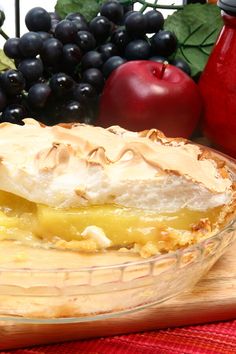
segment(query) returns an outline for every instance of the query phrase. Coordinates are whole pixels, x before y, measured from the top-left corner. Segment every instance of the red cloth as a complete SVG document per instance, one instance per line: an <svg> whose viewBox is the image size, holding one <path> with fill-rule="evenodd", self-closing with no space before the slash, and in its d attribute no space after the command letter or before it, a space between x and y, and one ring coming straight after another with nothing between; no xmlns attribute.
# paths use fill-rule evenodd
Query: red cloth
<svg viewBox="0 0 236 354"><path fill-rule="evenodd" d="M154 353L163 354L236 354L236 320L232 321L203 325L192 326L180 328L153 331L149 332L134 334L87 340L52 345L42 346L26 349L22 349L11 351L6 351L0 352L0 354L90 354L156 354Z"/></svg>

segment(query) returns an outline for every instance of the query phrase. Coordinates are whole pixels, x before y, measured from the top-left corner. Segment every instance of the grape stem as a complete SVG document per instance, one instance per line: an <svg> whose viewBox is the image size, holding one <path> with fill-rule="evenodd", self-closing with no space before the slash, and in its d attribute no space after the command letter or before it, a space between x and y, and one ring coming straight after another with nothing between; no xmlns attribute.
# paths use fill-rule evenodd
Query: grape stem
<svg viewBox="0 0 236 354"><path fill-rule="evenodd" d="M0 28L0 34L5 40L9 39L8 35Z"/></svg>
<svg viewBox="0 0 236 354"><path fill-rule="evenodd" d="M139 3L143 6L142 7L140 10L141 13L145 11L147 7L150 7L154 9L159 9L176 10L181 10L185 7L182 5L158 5L156 0L154 3L145 2L147 1L144 0L135 0L134 3Z"/></svg>

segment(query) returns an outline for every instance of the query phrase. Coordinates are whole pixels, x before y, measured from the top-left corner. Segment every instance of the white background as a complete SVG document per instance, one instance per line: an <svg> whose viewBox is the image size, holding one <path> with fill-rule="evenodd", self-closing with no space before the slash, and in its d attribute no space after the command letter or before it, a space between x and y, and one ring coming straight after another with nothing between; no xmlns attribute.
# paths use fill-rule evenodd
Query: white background
<svg viewBox="0 0 236 354"><path fill-rule="evenodd" d="M56 3L56 0L20 0L21 30L21 34L27 31L24 21L25 16L28 10L36 6L44 7L48 11L54 11L54 7ZM14 7L15 1L13 0L0 0L0 7L5 11L6 19L3 26L3 30L6 32L9 37L15 37L15 11ZM158 4L171 4L175 3L177 5L182 4L184 0L173 0L171 1L167 0L158 1ZM0 47L2 48L5 40L0 36ZM168 14L164 11L164 15ZM148 0L151 2L153 0ZM79 7L78 10L79 13Z"/></svg>

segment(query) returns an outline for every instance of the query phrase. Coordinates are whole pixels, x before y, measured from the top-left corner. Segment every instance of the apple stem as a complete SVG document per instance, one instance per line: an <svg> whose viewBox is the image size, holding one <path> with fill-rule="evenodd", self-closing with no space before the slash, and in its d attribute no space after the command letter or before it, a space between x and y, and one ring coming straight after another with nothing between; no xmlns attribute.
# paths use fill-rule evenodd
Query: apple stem
<svg viewBox="0 0 236 354"><path fill-rule="evenodd" d="M165 60L162 64L162 66L159 78L162 79L164 75L166 69L168 65L168 62L166 61Z"/></svg>
<svg viewBox="0 0 236 354"><path fill-rule="evenodd" d="M167 65L168 67L168 62L166 61L165 60L162 64L161 71L154 69L153 71L153 75L157 77L158 79L162 79L164 75Z"/></svg>

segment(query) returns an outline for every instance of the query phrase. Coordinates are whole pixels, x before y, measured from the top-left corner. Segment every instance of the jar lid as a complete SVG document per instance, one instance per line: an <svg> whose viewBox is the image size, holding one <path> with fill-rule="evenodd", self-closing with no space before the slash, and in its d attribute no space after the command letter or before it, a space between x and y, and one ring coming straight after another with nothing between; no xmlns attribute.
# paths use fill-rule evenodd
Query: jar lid
<svg viewBox="0 0 236 354"><path fill-rule="evenodd" d="M217 5L223 10L227 12L229 12L233 14L236 14L236 1L234 0L218 0Z"/></svg>

